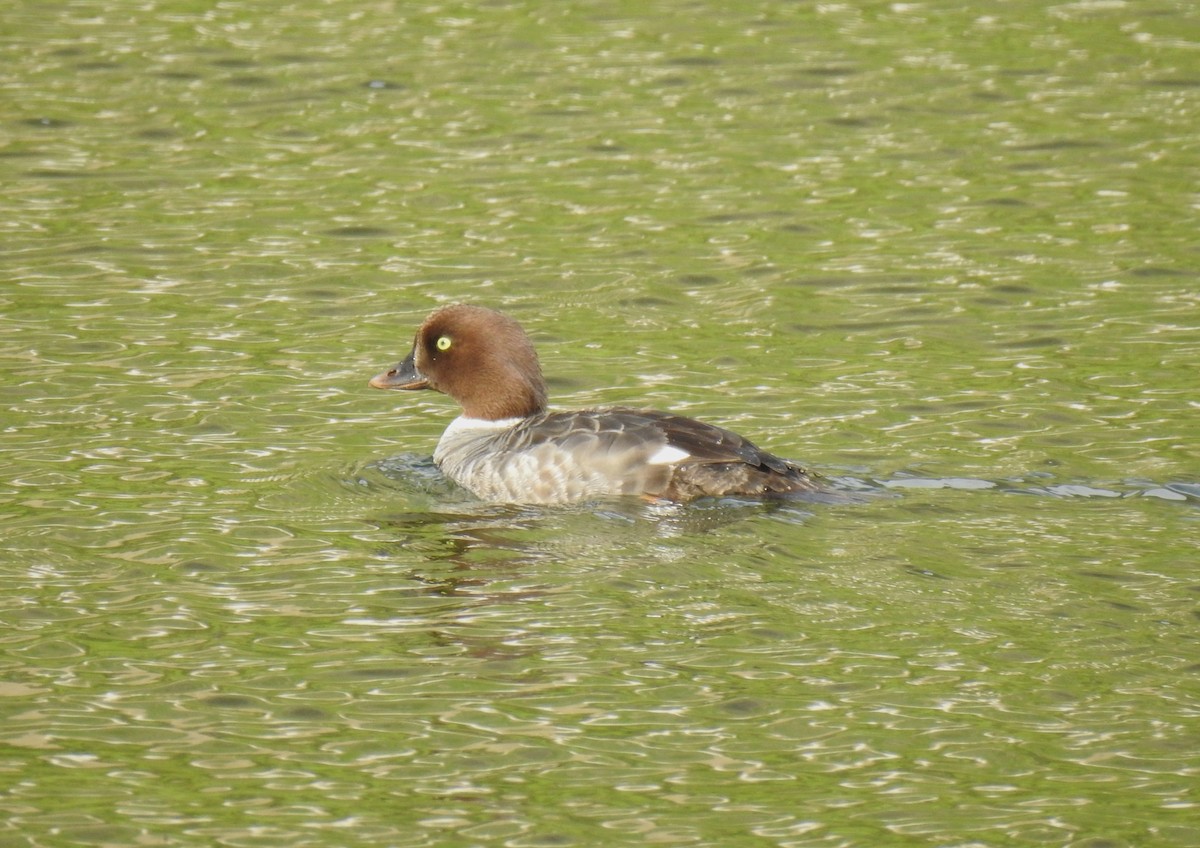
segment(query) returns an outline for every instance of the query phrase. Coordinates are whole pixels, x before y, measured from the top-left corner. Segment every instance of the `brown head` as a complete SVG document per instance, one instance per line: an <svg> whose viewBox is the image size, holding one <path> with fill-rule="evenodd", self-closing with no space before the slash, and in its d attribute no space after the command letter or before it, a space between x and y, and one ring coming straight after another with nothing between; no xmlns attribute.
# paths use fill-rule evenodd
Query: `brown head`
<svg viewBox="0 0 1200 848"><path fill-rule="evenodd" d="M428 316L417 331L411 353L393 368L373 378L370 383L374 388L412 390L430 388L448 395L459 403L467 417L490 420L529 416L545 410L547 400L546 387L532 343L516 321L494 310L465 304L455 304L437 310Z"/></svg>

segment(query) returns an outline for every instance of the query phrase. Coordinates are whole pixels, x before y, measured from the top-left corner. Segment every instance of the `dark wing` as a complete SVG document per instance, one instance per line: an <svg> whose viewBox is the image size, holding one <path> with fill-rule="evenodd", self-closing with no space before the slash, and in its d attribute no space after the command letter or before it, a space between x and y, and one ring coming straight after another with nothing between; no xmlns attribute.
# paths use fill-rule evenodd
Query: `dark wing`
<svg viewBox="0 0 1200 848"><path fill-rule="evenodd" d="M548 414L537 426L526 430L526 447L535 448L541 442L546 459L556 464L570 461L575 466L573 472L583 480L605 478L624 481L620 493L634 493L685 501L707 496L775 497L822 490L824 486L801 467L761 449L748 440L731 431L687 417L651 410L613 408Z"/></svg>
<svg viewBox="0 0 1200 848"><path fill-rule="evenodd" d="M706 496L782 497L797 493L820 491L825 487L800 466L761 449L747 439L729 430L689 418L667 413L645 412L656 420L666 435L670 445L687 452L690 458L680 462L664 495L675 500L686 500Z"/></svg>
<svg viewBox="0 0 1200 848"><path fill-rule="evenodd" d="M668 444L685 451L691 455L689 462L704 463L741 463L782 474L795 467L787 461L759 448L747 439L729 430L694 419L668 413L645 411L643 415L654 419L666 436Z"/></svg>

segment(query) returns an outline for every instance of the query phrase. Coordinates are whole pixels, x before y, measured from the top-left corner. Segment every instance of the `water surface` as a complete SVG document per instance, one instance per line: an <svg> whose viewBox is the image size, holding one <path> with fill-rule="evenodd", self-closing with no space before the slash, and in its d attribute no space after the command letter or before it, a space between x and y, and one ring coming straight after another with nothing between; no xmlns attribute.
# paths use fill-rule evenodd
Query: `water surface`
<svg viewBox="0 0 1200 848"><path fill-rule="evenodd" d="M2 44L0 357L8 377L1 390L0 835L7 846L319 846L552 845L1187 847L1200 843L1197 606L1200 315L1195 228L1197 13L1190 3L818 4L599 3L381 4L103 3L17 4L6 12ZM428 457L453 408L445 397L374 393L365 381L405 352L417 323L433 306L461 299L506 309L534 335L558 406L635 403L679 410L739 430L769 449L881 491L853 504L647 506L623 502L541 510L480 504L442 479Z"/></svg>

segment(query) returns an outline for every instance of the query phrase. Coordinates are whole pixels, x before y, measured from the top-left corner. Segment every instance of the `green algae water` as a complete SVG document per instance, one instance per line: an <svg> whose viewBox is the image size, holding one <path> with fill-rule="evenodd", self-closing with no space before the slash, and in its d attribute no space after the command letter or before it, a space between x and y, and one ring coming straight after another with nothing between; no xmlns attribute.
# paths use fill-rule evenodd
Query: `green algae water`
<svg viewBox="0 0 1200 848"><path fill-rule="evenodd" d="M0 390L0 842L7 846L679 846L1188 848L1200 842L1197 599L1200 588L1200 288L1195 234L1200 21L1192 3L528 3L17 2L0 23L0 357L6 377ZM500 308L523 322L538 345L556 406L637 403L694 414L873 493L856 503L766 506L737 502L532 509L481 505L440 477L429 456L454 407L448 398L376 393L365 382L407 350L418 322L435 305L462 300Z"/></svg>

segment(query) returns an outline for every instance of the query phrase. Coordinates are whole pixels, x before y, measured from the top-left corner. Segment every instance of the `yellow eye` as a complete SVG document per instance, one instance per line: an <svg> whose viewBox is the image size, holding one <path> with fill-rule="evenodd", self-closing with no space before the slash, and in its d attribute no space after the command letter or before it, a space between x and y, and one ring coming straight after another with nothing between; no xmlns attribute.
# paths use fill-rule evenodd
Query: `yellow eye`
<svg viewBox="0 0 1200 848"><path fill-rule="evenodd" d="M450 336L443 335L438 338L436 342L436 346L439 351L446 351L450 349L452 345L452 340Z"/></svg>

